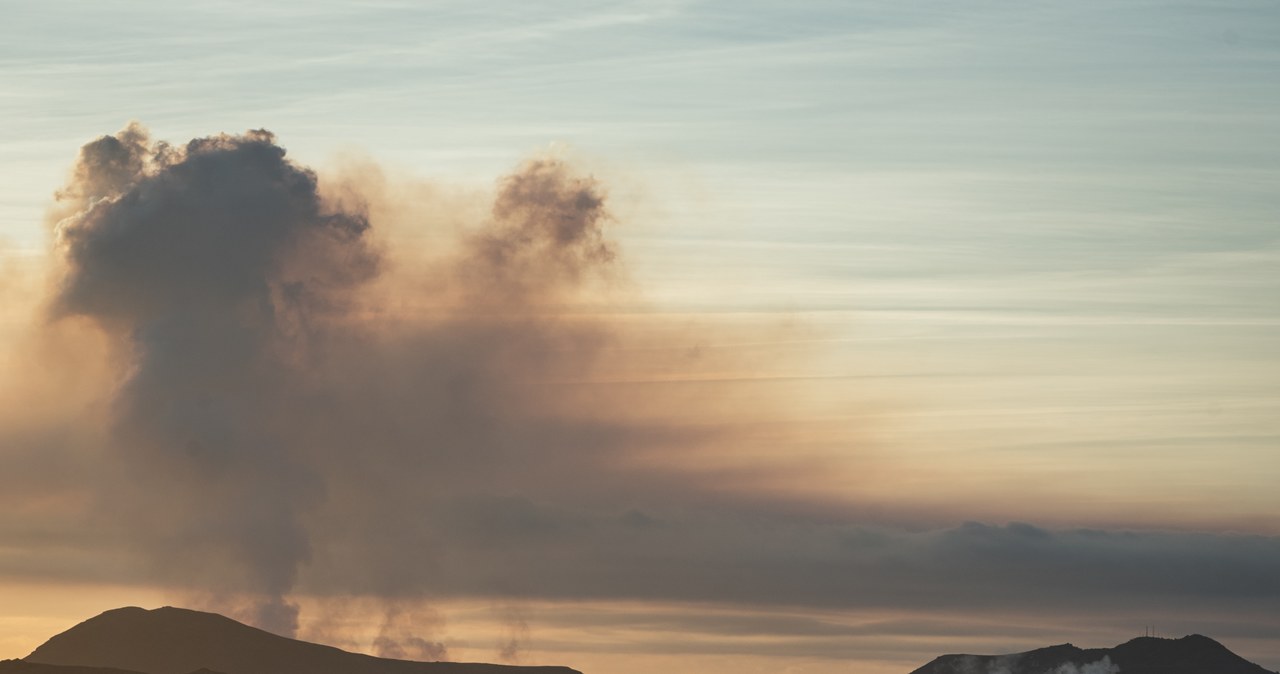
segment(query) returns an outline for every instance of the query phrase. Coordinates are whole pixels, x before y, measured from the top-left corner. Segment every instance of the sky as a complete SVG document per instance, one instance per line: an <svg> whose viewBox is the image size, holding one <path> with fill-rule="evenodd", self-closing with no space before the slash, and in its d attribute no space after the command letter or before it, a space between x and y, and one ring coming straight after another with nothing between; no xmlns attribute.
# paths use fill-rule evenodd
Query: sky
<svg viewBox="0 0 1280 674"><path fill-rule="evenodd" d="M398 2L14 2L0 7L0 657L21 657L54 633L107 608L172 604L219 611L281 633L390 656L563 664L594 674L659 671L905 674L943 652L1014 652L1056 643L1114 646L1156 625L1162 635L1207 634L1269 669L1280 669L1280 161L1280 9L1276 0L1181 2Z"/></svg>

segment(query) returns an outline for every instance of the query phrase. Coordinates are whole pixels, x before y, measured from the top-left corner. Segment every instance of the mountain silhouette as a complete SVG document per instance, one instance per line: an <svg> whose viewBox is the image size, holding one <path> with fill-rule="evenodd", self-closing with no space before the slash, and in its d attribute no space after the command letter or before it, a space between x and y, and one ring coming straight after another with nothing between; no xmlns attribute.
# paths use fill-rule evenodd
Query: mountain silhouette
<svg viewBox="0 0 1280 674"><path fill-rule="evenodd" d="M991 656L955 654L940 656L911 674L1278 674L1244 659L1213 639L1200 635L1190 635L1177 639L1140 637L1111 648L1082 649L1070 644L1057 645L1021 653Z"/></svg>
<svg viewBox="0 0 1280 674"><path fill-rule="evenodd" d="M44 663L37 663L19 659L0 660L0 674L144 674L136 671L104 667L95 667L64 665L56 665ZM202 668L188 674L226 674L205 668Z"/></svg>
<svg viewBox="0 0 1280 674"><path fill-rule="evenodd" d="M134 671L103 667L69 666L30 662L18 659L0 660L0 674L142 674Z"/></svg>
<svg viewBox="0 0 1280 674"><path fill-rule="evenodd" d="M274 635L217 614L170 607L151 610L131 607L107 611L49 639L23 660L0 663L0 674L197 674L449 674L582 674L565 666L517 666L474 663L422 662L381 658ZM59 665L56 669L23 669L40 665Z"/></svg>

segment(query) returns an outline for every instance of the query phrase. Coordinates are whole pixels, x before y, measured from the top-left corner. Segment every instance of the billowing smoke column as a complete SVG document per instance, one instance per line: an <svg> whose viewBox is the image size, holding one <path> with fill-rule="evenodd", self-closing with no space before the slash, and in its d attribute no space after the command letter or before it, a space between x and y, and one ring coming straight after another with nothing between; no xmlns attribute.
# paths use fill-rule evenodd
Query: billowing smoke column
<svg viewBox="0 0 1280 674"><path fill-rule="evenodd" d="M488 223L466 234L462 246L432 259L436 281L401 287L387 280L365 209L322 199L315 174L292 163L266 130L196 139L181 148L151 142L139 126L85 145L72 182L61 194L57 239L65 267L51 306L56 319L88 318L108 337L122 365L112 410L108 452L118 473L102 496L123 535L148 552L161 579L201 589L224 611L231 596L250 603L236 611L267 629L291 635L297 627L297 607L287 599L318 541L328 540L326 555L355 555L369 578L365 591L402 596L413 583L352 549L377 548L390 557L416 558L435 536L429 500L447 498L461 484L517 466L555 466L553 453L607 439L607 427L568 430L538 421L529 381L566 376L590 355L599 327L564 324L549 307L615 257L600 228L607 215L599 188L552 160L533 161L502 183ZM426 310L395 315L382 301Z"/></svg>
<svg viewBox="0 0 1280 674"><path fill-rule="evenodd" d="M315 174L291 164L268 131L197 139L180 148L149 144L141 129L132 127L118 136L106 136L84 147L74 183L63 195L80 200L83 210L59 223L58 235L68 266L53 308L59 315L89 317L119 341L131 366L116 398L115 449L121 453L129 490L146 491L160 499L130 515L130 521L164 532L146 539L167 541L159 562L204 574L206 568L227 568L240 577L221 579L230 586L263 597L254 620L271 629L290 634L296 622L295 610L283 600L310 548L299 513L319 498L324 485L308 469L283 427L281 402L297 392L297 378L312 357L314 326L342 306L342 297L377 271L377 258L364 239L369 226L362 213L326 210L318 194Z"/></svg>

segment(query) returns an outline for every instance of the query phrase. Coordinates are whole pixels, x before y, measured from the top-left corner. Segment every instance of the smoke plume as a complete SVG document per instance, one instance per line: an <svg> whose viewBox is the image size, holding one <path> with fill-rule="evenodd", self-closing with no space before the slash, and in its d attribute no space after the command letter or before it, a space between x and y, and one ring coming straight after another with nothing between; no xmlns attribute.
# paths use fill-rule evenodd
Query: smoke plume
<svg viewBox="0 0 1280 674"><path fill-rule="evenodd" d="M372 645L373 653L381 657L422 661L442 661L448 659L448 648L442 641L432 640L429 636L438 632L443 622L441 617L433 612L412 611L405 607L392 603L384 610L384 618Z"/></svg>
<svg viewBox="0 0 1280 674"><path fill-rule="evenodd" d="M255 623L286 634L296 629L296 608L285 599L311 549L301 514L321 499L324 479L313 471L285 423L308 423L289 408L293 397L305 393L307 373L320 357L327 322L341 318L348 294L376 274L378 257L367 243L368 220L362 212L329 211L319 198L316 175L289 162L268 131L197 139L180 148L151 143L137 126L87 144L65 195L79 210L59 222L56 236L67 266L52 304L55 318L82 317L93 321L125 356L128 366L113 401L112 454L120 463L125 490L151 496L135 503L128 494L112 495L129 509L123 520L145 529L159 567L186 574L193 566L204 573L225 569L232 577L219 578L215 589L245 592L262 598L252 613Z"/></svg>
<svg viewBox="0 0 1280 674"><path fill-rule="evenodd" d="M506 606L501 611L501 620L503 627L496 655L498 660L505 663L516 664L521 661L523 652L528 646L531 632L527 618L523 611L517 606Z"/></svg>
<svg viewBox="0 0 1280 674"><path fill-rule="evenodd" d="M429 593L430 579L451 564L446 541L540 534L537 509L579 506L599 494L671 488L662 471L624 465L627 457L673 445L690 452L708 432L653 420L656 408L582 386L603 361L622 371L645 371L651 351L634 348L624 323L598 310L623 274L604 226L611 221L603 186L557 159L535 158L499 182L488 213L440 236L397 241L394 220L406 231L419 231L449 206L430 202L406 205L388 197L386 180L367 175L342 177L323 187L315 173L292 162L267 130L199 138L181 146L152 141L140 126L87 143L53 210L56 263L47 330L90 332L106 354L102 440L87 453L103 459L97 509L102 525L145 553L151 578L194 592L210 607L230 611L278 633L294 634L299 610L290 597L306 574L310 592L400 597ZM398 654L404 647L390 619L377 649ZM429 657L444 653L425 640L415 648ZM528 588L492 587L496 595Z"/></svg>
<svg viewBox="0 0 1280 674"><path fill-rule="evenodd" d="M52 208L47 288L23 276L0 287L6 309L0 367L0 570L6 577L159 585L200 607L224 612L285 635L298 630L300 605L335 614L303 624L307 634L396 657L444 658L448 642L430 602L461 597L505 605L527 600L645 600L924 611L1031 611L1054 605L1061 613L1184 607L1271 623L1280 593L1280 538L1159 531L1044 530L1026 523L952 525L953 507L931 523L906 522L856 497L857 480L881 479L845 415L821 428L794 423L785 391L804 401L802 386L722 385L753 380L760 366L715 347L727 341L754 349L790 336L687 323L651 311L631 293L622 250L609 234L616 221L604 184L554 156L530 159L483 194L399 178L366 163L319 175L291 160L268 131L220 135L169 146L135 125L87 144ZM517 612L494 636L500 656L514 660L528 650L528 620ZM803 453L817 443L841 443L840 466L868 466L867 477L849 476ZM384 618L377 633L355 643L343 607Z"/></svg>

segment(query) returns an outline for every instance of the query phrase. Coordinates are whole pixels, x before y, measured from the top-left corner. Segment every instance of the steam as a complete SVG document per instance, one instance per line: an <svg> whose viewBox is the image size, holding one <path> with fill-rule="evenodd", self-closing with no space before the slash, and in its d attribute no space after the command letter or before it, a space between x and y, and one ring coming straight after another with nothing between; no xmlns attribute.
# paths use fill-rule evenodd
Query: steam
<svg viewBox="0 0 1280 674"><path fill-rule="evenodd" d="M1104 656L1103 658L1095 662L1079 666L1070 663L1061 665L1047 674L1119 674L1120 668L1111 662L1109 656Z"/></svg>
<svg viewBox="0 0 1280 674"><path fill-rule="evenodd" d="M955 663L956 674L1014 674L1021 658L1020 654L989 657L965 656L958 659Z"/></svg>
<svg viewBox="0 0 1280 674"><path fill-rule="evenodd" d="M1022 660L1022 654L989 657L965 656L954 661L955 674L1016 674L1027 669L1019 667ZM1065 663L1036 674L1119 674L1120 668L1112 663L1108 655L1094 662L1081 665Z"/></svg>

